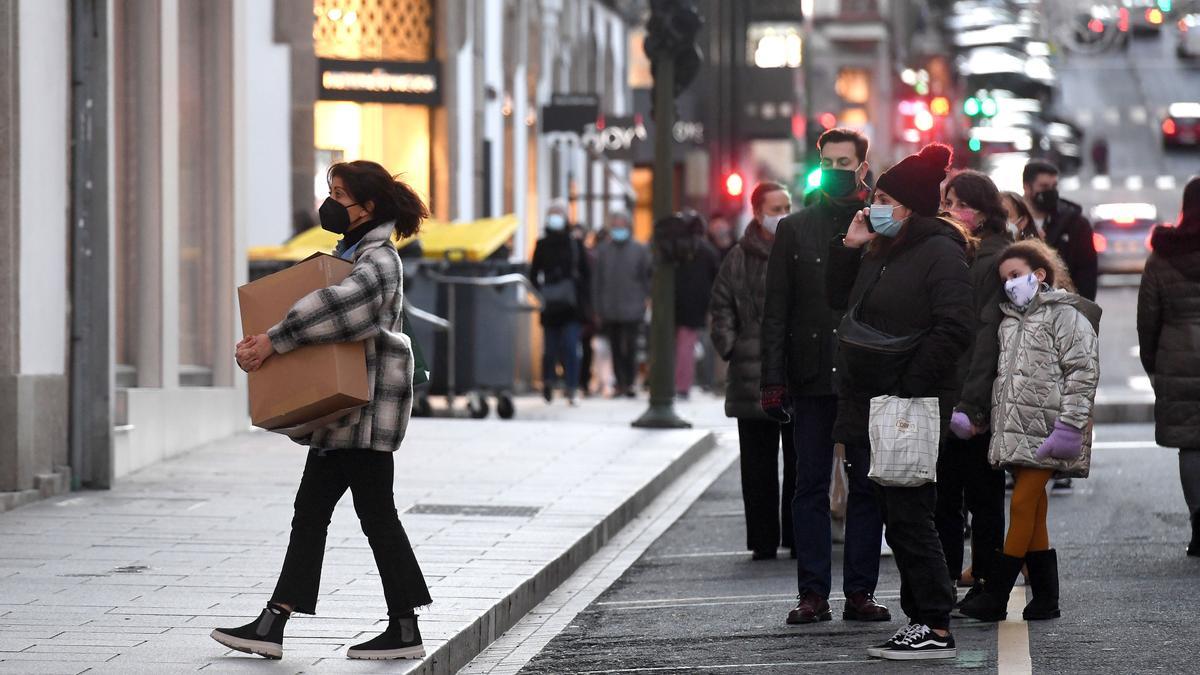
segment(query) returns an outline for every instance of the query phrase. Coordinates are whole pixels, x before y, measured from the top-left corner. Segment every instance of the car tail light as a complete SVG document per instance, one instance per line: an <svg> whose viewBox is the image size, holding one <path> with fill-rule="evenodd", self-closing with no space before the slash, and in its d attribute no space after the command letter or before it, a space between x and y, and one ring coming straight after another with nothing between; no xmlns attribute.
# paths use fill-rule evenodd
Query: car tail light
<svg viewBox="0 0 1200 675"><path fill-rule="evenodd" d="M1128 32L1129 28L1129 10L1126 8L1120 8L1118 14L1118 21L1117 25L1120 32Z"/></svg>
<svg viewBox="0 0 1200 675"><path fill-rule="evenodd" d="M1121 216L1114 219L1114 222L1118 225L1123 226L1127 226L1131 225L1135 222L1135 218L1131 216Z"/></svg>
<svg viewBox="0 0 1200 675"><path fill-rule="evenodd" d="M1157 8L1150 8L1145 11L1145 16L1148 22L1154 25L1162 24L1164 16L1162 11Z"/></svg>
<svg viewBox="0 0 1200 675"><path fill-rule="evenodd" d="M1188 27L1186 19L1180 19L1177 23L1178 28L1180 32L1188 32Z"/></svg>
<svg viewBox="0 0 1200 675"><path fill-rule="evenodd" d="M1104 24L1100 19L1094 18L1089 21L1087 25L1090 31L1097 34L1100 34L1104 32Z"/></svg>
<svg viewBox="0 0 1200 675"><path fill-rule="evenodd" d="M1108 244L1107 240L1101 233L1093 233L1093 239L1094 247L1097 253L1103 253L1106 251Z"/></svg>
<svg viewBox="0 0 1200 675"><path fill-rule="evenodd" d="M1164 134L1169 135L1175 135L1177 131L1177 127L1176 123L1174 119L1169 118L1164 120L1162 124L1162 130Z"/></svg>

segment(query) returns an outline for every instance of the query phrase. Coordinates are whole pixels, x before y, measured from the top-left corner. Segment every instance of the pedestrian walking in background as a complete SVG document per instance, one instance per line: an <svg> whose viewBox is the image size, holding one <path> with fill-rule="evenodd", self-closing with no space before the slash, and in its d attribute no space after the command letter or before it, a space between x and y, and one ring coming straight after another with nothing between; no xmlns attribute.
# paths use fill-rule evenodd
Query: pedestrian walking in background
<svg viewBox="0 0 1200 675"><path fill-rule="evenodd" d="M966 351L977 325L973 313L973 294L967 264L974 242L961 226L937 216L951 152L947 146L933 143L879 175L871 207L856 214L845 236L837 238L829 248L827 291L831 307L849 310L840 330L846 334L848 320L891 341L904 335L916 344L901 354L884 355L867 345L842 342L838 412L833 438L846 444L848 455L862 456L869 444L871 398L885 396L907 399L938 397L943 436L958 398L956 363ZM930 481L914 487L878 485L888 541L901 577L901 606L910 621L889 640L867 650L870 656L898 660L952 658L958 653L948 625L955 597L935 523L936 486ZM880 446L869 451L884 454L890 449Z"/></svg>
<svg viewBox="0 0 1200 675"><path fill-rule="evenodd" d="M790 212L791 200L786 187L778 183L760 183L751 194L751 204L754 217L738 244L723 261L713 288L710 306L712 344L721 358L729 362L729 383L726 390L725 414L738 420L742 493L746 522L747 544L754 560L775 559L780 543L795 554L791 508L796 474L792 424L778 422L765 414L760 404L761 354L761 332L768 260L780 221ZM783 452L783 484L780 490L778 459L781 447Z"/></svg>
<svg viewBox="0 0 1200 675"><path fill-rule="evenodd" d="M975 254L968 264L973 293L973 330L970 346L959 360L957 368L961 391L938 457L936 522L950 577L956 585L963 572L964 544L964 504L971 515L972 556L971 572L974 582L967 598L982 591L984 581L990 576L989 565L1004 536L1005 477L1003 472L991 466L988 460L990 439L991 389L997 370L999 346L997 333L1001 318L1000 305L1004 298L1003 285L998 275L999 256L1011 241L1007 227L1007 215L999 192L989 177L977 171L967 170L956 174L946 185L942 208L980 240Z"/></svg>
<svg viewBox="0 0 1200 675"><path fill-rule="evenodd" d="M1007 216L1007 230L1011 239L1018 241L1029 239L1042 239L1042 235L1034 223L1032 215L1021 194L1010 191L1000 193Z"/></svg>
<svg viewBox="0 0 1200 675"><path fill-rule="evenodd" d="M352 493L355 509L376 561L388 609L389 625L381 635L347 650L349 659L421 658L425 654L414 610L432 602L424 577L396 511L393 494L394 454L405 436L413 402L413 359L409 338L402 333L403 284L401 259L391 241L393 232L403 238L415 234L429 211L412 189L372 161L333 164L328 173L330 195L320 209L321 227L342 237L335 254L354 263L350 275L342 282L299 299L282 320L263 335L249 336L236 345L236 359L242 370L253 372L275 353L286 353L305 345L364 341L371 402L299 442L311 445L297 494L289 544L275 590L259 618L241 627L213 630L212 638L230 648L275 659L282 657L284 627L292 612L315 614L328 526L335 506L348 489Z"/></svg>
<svg viewBox="0 0 1200 675"><path fill-rule="evenodd" d="M600 330L610 343L616 387L614 397L632 397L636 396L637 341L644 319L653 277L653 262L649 248L632 238L632 221L627 213L617 212L610 215L608 225L608 240L596 246L592 285L593 303Z"/></svg>
<svg viewBox="0 0 1200 675"><path fill-rule="evenodd" d="M855 213L865 205L868 139L855 130L836 128L824 132L817 141L823 180L812 204L780 221L768 265L762 334L762 375L761 408L779 422L795 419L796 489L793 505L794 538L797 555L798 602L786 617L789 625L831 620L832 548L830 490L835 458L834 426L838 402L834 387L837 328L844 312L830 308L826 298L826 269L830 239L845 234ZM865 443L846 448L848 488L843 565L844 619L854 621L890 621L890 612L874 598L879 573L882 523L875 491L867 476L869 468L869 449Z"/></svg>
<svg viewBox="0 0 1200 675"><path fill-rule="evenodd" d="M1047 243L1054 247L1066 264L1070 275L1081 296L1091 300L1095 300L1098 284L1098 260L1094 242L1092 226L1084 215L1080 205L1062 198L1058 194L1059 171L1055 165L1044 160L1032 160L1023 169L1023 180L1025 201L1030 210L1035 224Z"/></svg>
<svg viewBox="0 0 1200 675"><path fill-rule="evenodd" d="M709 241L717 251L722 261L737 243L736 227L728 216L721 212L714 212L710 216L707 232L707 236Z"/></svg>
<svg viewBox="0 0 1200 675"><path fill-rule="evenodd" d="M552 401L558 369L561 365L564 393L570 405L576 405L579 386L582 324L586 317L587 305L590 300L590 273L587 254L582 242L572 235L565 205L557 202L548 208L545 223L545 234L536 244L530 267L530 278L543 297L543 308L541 312L544 339L543 368L543 396L548 403Z"/></svg>
<svg viewBox="0 0 1200 675"><path fill-rule="evenodd" d="M1107 175L1109 172L1109 148L1107 140L1101 137L1094 140L1091 147L1091 157L1093 162L1094 170L1097 175Z"/></svg>
<svg viewBox="0 0 1200 675"><path fill-rule="evenodd" d="M580 370L580 392L585 399L592 395L592 382L594 378L593 368L595 356L593 341L599 333L599 326L597 321L593 298L588 296L585 303L584 320L581 327L580 347L581 351ZM576 229L576 237L583 244L587 259L589 270L595 270L596 248L602 239L607 237L607 232L602 229L596 230L579 224Z"/></svg>
<svg viewBox="0 0 1200 675"><path fill-rule="evenodd" d="M1101 312L1100 306L1062 287L1061 268L1052 249L1040 241L1014 243L1001 254L999 269L1008 301L1001 305L1005 315L1000 328L1000 361L993 389L992 436L989 459L996 466L1014 471L1015 477L1007 536L982 592L960 606L963 615L987 622L1005 619L1010 593L1023 564L1028 566L1028 581L1033 597L1022 613L1026 621L1060 617L1057 553L1050 546L1047 524L1048 499L1045 487L1054 476L1087 477L1090 465L1093 407L1099 375L1098 331Z"/></svg>
<svg viewBox="0 0 1200 675"><path fill-rule="evenodd" d="M1152 252L1146 264L1139 293L1137 321L1141 362L1152 382L1155 393L1156 442L1163 447L1179 448L1180 477L1191 524L1191 538L1186 554L1200 557L1200 383L1200 269L1200 176L1189 181L1184 191L1182 212L1177 227L1157 227L1151 238Z"/></svg>
<svg viewBox="0 0 1200 675"><path fill-rule="evenodd" d="M675 281L676 358L675 367L675 387L678 398L687 400L695 378L696 366L695 350L700 331L707 329L709 300L720 264L720 255L706 237L706 226L702 217L694 212L686 212L683 216L692 242L680 249L691 253L689 257L678 264Z"/></svg>

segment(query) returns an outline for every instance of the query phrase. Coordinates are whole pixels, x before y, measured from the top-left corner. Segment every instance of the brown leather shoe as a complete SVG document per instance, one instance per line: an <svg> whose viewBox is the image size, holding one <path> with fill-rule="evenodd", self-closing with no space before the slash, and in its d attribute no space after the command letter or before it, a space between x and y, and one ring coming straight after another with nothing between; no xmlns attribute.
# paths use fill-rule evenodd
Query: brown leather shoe
<svg viewBox="0 0 1200 675"><path fill-rule="evenodd" d="M891 621L891 616L888 608L877 602L871 593L864 591L858 591L851 594L847 597L843 614L843 620L850 621L874 622Z"/></svg>
<svg viewBox="0 0 1200 675"><path fill-rule="evenodd" d="M826 599L812 592L806 591L800 595L797 606L790 611L787 618L787 624L795 625L812 623L832 620L831 608Z"/></svg>

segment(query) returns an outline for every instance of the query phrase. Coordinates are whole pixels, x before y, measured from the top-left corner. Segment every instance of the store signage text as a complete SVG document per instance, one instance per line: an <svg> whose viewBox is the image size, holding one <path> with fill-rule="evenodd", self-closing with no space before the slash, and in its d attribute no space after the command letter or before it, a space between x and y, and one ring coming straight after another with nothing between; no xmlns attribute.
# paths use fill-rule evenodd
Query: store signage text
<svg viewBox="0 0 1200 675"><path fill-rule="evenodd" d="M636 141L647 139L647 132L640 115L635 117L607 118L593 125L589 125L582 135L581 139L584 145L595 152L612 156L623 155L629 152Z"/></svg>
<svg viewBox="0 0 1200 675"><path fill-rule="evenodd" d="M328 59L319 59L319 99L362 102L437 105L441 104L440 75L440 66L439 62L352 61Z"/></svg>

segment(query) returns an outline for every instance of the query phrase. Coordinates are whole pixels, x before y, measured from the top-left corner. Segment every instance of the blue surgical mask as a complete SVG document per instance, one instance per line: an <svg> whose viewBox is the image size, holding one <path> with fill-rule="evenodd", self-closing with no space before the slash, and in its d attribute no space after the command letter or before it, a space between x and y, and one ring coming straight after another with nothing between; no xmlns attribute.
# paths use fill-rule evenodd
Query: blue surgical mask
<svg viewBox="0 0 1200 675"><path fill-rule="evenodd" d="M547 216L546 223L546 229L554 231L560 231L564 229L566 225L566 218L562 214L556 213L552 213Z"/></svg>
<svg viewBox="0 0 1200 675"><path fill-rule="evenodd" d="M611 230L611 236L614 242L624 242L629 240L631 236L631 231L627 228L619 228Z"/></svg>
<svg viewBox="0 0 1200 675"><path fill-rule="evenodd" d="M872 231L884 237L893 238L898 234L903 224L903 220L896 220L893 215L894 209L894 205L874 204L870 206L869 220Z"/></svg>

